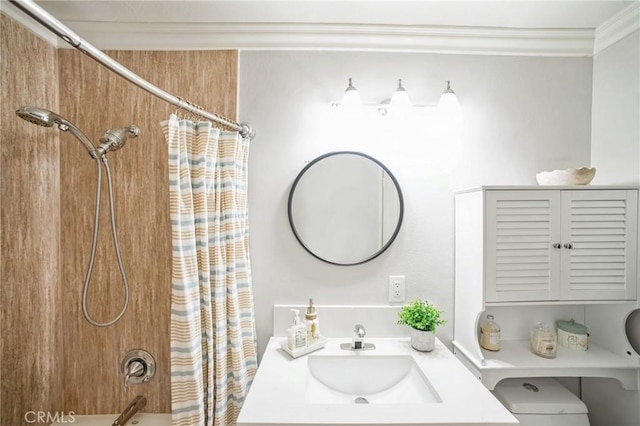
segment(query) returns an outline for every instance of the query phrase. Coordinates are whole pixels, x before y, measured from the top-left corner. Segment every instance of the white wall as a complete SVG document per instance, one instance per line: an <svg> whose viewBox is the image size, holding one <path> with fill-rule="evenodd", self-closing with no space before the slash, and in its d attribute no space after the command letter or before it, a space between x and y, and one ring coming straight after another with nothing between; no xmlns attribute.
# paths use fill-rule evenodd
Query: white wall
<svg viewBox="0 0 640 426"><path fill-rule="evenodd" d="M640 185L640 31L636 31L594 56L593 85L592 145L591 149L592 163L597 169L593 184L623 184Z"/></svg>
<svg viewBox="0 0 640 426"><path fill-rule="evenodd" d="M593 90L592 141L591 151L592 163L597 169L593 184L623 184L640 185L640 31L636 31L594 56ZM640 424L640 392L623 390L619 383L611 379L588 378L583 380L583 398L589 407L591 424L595 426L606 425L634 426Z"/></svg>
<svg viewBox="0 0 640 426"><path fill-rule="evenodd" d="M387 304L387 277L391 274L406 274L407 298L424 297L443 309L449 324L439 329L439 336L447 345L452 338L453 298L453 193L456 189L489 184L535 184L536 171L590 165L592 58L554 58L363 52L242 51L240 57L240 117L254 126L258 133L251 146L249 182L250 238L259 350L261 354L271 333L272 304L300 304L312 296L317 304ZM405 221L396 242L381 256L364 265L341 267L319 262L298 245L288 225L286 201L291 184L306 162L321 154L340 149L357 149L384 162L397 177L405 195ZM391 123L382 119L366 122L357 119L349 123L336 117L328 104L339 101L351 76L365 103L376 103L389 98L400 77L415 104L436 103L449 78L464 109L466 124L458 146L438 133L438 123L430 113L416 123ZM349 336L352 324L345 324L344 336Z"/></svg>

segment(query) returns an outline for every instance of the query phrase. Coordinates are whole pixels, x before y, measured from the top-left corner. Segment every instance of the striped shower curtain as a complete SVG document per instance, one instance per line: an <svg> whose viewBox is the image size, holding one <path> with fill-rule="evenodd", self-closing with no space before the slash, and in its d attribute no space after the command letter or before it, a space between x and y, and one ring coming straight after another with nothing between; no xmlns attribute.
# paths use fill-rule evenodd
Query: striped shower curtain
<svg viewBox="0 0 640 426"><path fill-rule="evenodd" d="M195 122L172 116L161 124L168 146L168 158L172 247L171 361L172 426L221 425L234 424L257 368L256 338L248 241L247 177L249 142L236 132L221 131L213 127L211 122Z"/></svg>

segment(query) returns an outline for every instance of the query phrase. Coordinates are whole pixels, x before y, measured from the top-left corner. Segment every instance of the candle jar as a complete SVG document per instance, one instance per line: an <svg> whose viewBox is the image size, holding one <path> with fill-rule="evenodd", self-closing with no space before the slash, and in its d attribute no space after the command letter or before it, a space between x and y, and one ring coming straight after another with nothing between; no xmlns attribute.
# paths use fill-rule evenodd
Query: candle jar
<svg viewBox="0 0 640 426"><path fill-rule="evenodd" d="M578 323L572 319L568 321L562 320L556 321L558 336L558 344L571 350L576 351L586 351L588 348L588 337L587 328L585 325Z"/></svg>

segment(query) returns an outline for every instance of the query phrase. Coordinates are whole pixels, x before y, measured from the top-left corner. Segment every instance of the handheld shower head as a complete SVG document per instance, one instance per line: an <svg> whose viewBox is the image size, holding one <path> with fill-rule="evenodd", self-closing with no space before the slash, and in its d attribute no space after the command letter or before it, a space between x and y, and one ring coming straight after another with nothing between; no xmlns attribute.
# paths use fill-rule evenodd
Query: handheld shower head
<svg viewBox="0 0 640 426"><path fill-rule="evenodd" d="M47 127L52 127L54 124L54 118L55 114L50 111L41 108L33 107L23 107L17 110L16 109L16 114L21 118L29 122L40 126Z"/></svg>
<svg viewBox="0 0 640 426"><path fill-rule="evenodd" d="M101 156L112 150L117 150L121 148L126 144L128 136L131 137L137 137L141 131L137 126L133 125L132 126L123 128L113 129L108 129L99 140L101 145L96 149L100 156Z"/></svg>
<svg viewBox="0 0 640 426"><path fill-rule="evenodd" d="M54 123L60 130L66 132L68 131L76 137L85 147L92 156L94 155L95 147L90 141L75 125L58 115L49 110L43 108L27 106L16 109L16 114L21 118L31 123L45 127L53 127Z"/></svg>
<svg viewBox="0 0 640 426"><path fill-rule="evenodd" d="M92 159L96 160L97 175L96 196L96 206L94 218L94 224L93 239L89 264L85 278L82 299L82 309L85 319L91 324L98 327L107 327L118 321L126 312L129 302L129 287L121 256L117 235L114 212L113 190L110 170L105 153L109 151L121 148L126 142L127 136L137 137L140 131L136 125L119 129L108 129L100 139L101 144L97 149L89 140L76 126L53 112L43 108L25 106L15 111L20 118L43 127L52 127L56 124L61 131L69 131L82 143L89 152ZM99 232L99 227L102 167L106 169L108 182L111 224L111 228L117 260L123 282L125 297L124 303L121 311L115 318L107 322L98 322L91 317L87 309L87 296L93 271Z"/></svg>

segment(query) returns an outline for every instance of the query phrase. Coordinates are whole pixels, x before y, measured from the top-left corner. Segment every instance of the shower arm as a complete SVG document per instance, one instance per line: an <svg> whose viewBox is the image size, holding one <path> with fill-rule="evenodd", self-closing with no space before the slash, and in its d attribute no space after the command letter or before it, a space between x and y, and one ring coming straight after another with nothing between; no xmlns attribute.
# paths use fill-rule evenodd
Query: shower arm
<svg viewBox="0 0 640 426"><path fill-rule="evenodd" d="M145 80L81 38L70 29L52 16L32 0L8 0L25 13L72 46L122 77L153 95L181 109L205 118L239 132L242 136L252 140L255 136L255 130L247 123L238 123L214 113L207 112L190 102L170 94Z"/></svg>

